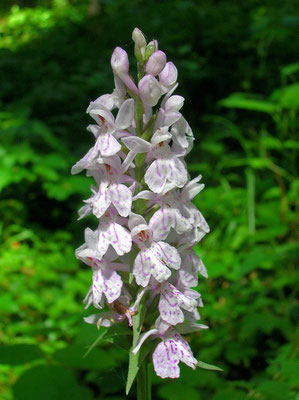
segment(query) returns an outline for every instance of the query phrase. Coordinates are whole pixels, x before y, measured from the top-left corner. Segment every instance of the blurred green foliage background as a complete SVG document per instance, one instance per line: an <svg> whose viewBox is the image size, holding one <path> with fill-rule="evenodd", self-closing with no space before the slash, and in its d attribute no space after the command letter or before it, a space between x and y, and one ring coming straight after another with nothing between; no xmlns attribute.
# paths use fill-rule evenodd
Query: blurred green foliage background
<svg viewBox="0 0 299 400"><path fill-rule="evenodd" d="M192 176L201 173L207 188L194 200L211 226L211 232L196 248L208 268L209 280L201 280L199 286L205 305L201 312L202 319L211 329L189 337L195 354L200 360L218 365L224 369L223 373L189 369L182 366L180 380L172 381L153 377L153 399L189 400L299 400L298 271L295 266L299 246L296 237L296 204L299 184L296 163L299 97L299 5L297 0L159 0L2 0L0 7L0 275L0 398L4 400L67 399L123 399L128 355L113 338L97 347L84 359L82 355L99 334L95 327L82 323L82 317L92 311L84 312L82 302L91 281L91 272L74 258L74 249L83 242L83 231L90 221L76 221L78 208L89 195L90 180L82 176L70 176L70 167L91 147L92 139L85 127L91 122L84 112L90 102L100 95L112 91L113 79L109 57L117 44L133 54L132 30L137 25L150 39L157 38L161 48L178 67L180 84L177 93L186 97L183 112L193 129L196 137L195 147L188 157L188 168ZM134 389L128 398L135 399Z"/></svg>

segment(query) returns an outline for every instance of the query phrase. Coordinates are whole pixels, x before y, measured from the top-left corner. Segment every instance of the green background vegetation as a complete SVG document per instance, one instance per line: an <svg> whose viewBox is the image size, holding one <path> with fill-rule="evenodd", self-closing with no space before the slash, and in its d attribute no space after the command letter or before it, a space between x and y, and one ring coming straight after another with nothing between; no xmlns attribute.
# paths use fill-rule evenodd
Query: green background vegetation
<svg viewBox="0 0 299 400"><path fill-rule="evenodd" d="M208 268L209 280L201 279L198 288L206 305L201 311L202 321L210 326L209 330L189 337L195 356L203 361L223 367L224 373L182 367L180 381L162 380L153 376L153 399L228 400L299 400L298 274L295 264L299 246L295 236L297 199L299 182L296 178L296 161L299 97L298 1L294 0L220 0L52 0L2 0L0 19L0 238L0 398L4 400L67 399L123 399L128 355L113 335L83 358L86 349L99 335L95 328L82 322L82 317L93 311L84 311L82 302L91 281L90 270L75 260L74 249L83 242L83 230L92 220L76 221L78 208L89 195L90 180L82 176L70 176L70 168L91 146L93 137L85 130L90 121L85 111L90 101L102 94L112 92L113 78L110 68L110 58L113 48L119 45L133 55L132 29L137 25L150 39L157 38L161 48L178 67L180 84L177 93L187 97L183 111L196 136L195 146L188 158L188 168L192 176L201 173L207 188L194 200L211 226L211 232L196 248ZM134 389L128 398L135 399Z"/></svg>

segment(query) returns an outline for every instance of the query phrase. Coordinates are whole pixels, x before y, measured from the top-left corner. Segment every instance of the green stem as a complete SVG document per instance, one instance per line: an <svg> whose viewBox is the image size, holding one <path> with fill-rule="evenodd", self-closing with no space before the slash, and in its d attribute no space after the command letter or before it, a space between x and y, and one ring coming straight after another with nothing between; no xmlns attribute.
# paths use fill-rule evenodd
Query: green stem
<svg viewBox="0 0 299 400"><path fill-rule="evenodd" d="M151 390L150 369L150 365L147 361L147 359L145 359L143 363L141 365L137 375L137 400L151 400Z"/></svg>
<svg viewBox="0 0 299 400"><path fill-rule="evenodd" d="M247 176L247 186L248 206L248 222L249 232L252 234L256 233L255 232L255 177L254 172L250 169L249 168L246 172Z"/></svg>
<svg viewBox="0 0 299 400"><path fill-rule="evenodd" d="M152 394L151 387L151 364L149 363L147 363L147 388L148 396L148 400L151 400L152 396L150 395Z"/></svg>

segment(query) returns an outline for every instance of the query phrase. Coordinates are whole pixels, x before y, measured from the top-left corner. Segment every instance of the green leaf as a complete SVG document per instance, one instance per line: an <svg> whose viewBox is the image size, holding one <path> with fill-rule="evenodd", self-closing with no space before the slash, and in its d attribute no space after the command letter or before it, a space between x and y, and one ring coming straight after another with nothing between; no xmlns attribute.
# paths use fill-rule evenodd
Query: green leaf
<svg viewBox="0 0 299 400"><path fill-rule="evenodd" d="M89 390L78 385L75 378L72 373L64 368L53 366L37 366L26 371L15 384L13 388L15 400L33 400L48 399L63 400L67 399L78 400L91 400L92 396Z"/></svg>
<svg viewBox="0 0 299 400"><path fill-rule="evenodd" d="M266 397L267 400L280 400L284 399L286 400L289 398L290 390L289 386L285 383L274 381L267 381L262 383L258 386L257 391Z"/></svg>
<svg viewBox="0 0 299 400"><path fill-rule="evenodd" d="M127 336L132 335L132 331L127 325L123 324L115 324L108 328L109 329L101 327L101 332L100 334L94 342L90 345L88 349L84 355L84 359L86 357L93 348L97 346L101 343L106 342L115 343L116 338L120 337L121 336Z"/></svg>
<svg viewBox="0 0 299 400"><path fill-rule="evenodd" d="M289 109L293 109L295 110L299 108L299 83L296 83L292 84L276 90L271 94L271 99L278 102L284 108Z"/></svg>
<svg viewBox="0 0 299 400"><path fill-rule="evenodd" d="M228 389L229 390L222 391L214 396L213 399L214 400L244 400L247 398L247 394L243 392L238 390Z"/></svg>
<svg viewBox="0 0 299 400"><path fill-rule="evenodd" d="M284 77L286 77L290 75L294 74L299 71L299 62L295 62L297 63L294 63L287 65L281 69L281 75Z"/></svg>
<svg viewBox="0 0 299 400"><path fill-rule="evenodd" d="M0 346L0 364L17 365L22 365L30 362L37 359L43 358L43 354L37 345L29 344L17 344L13 345L5 346Z"/></svg>
<svg viewBox="0 0 299 400"><path fill-rule="evenodd" d="M198 360L197 368L198 367L204 369L211 370L222 371L224 370L214 365L208 364L204 362Z"/></svg>
<svg viewBox="0 0 299 400"><path fill-rule="evenodd" d="M12 295L13 294L7 293L3 293L5 294L0 295L0 312L7 313L14 313L18 312L19 307Z"/></svg>
<svg viewBox="0 0 299 400"><path fill-rule="evenodd" d="M271 102L251 97L244 93L233 93L228 97L218 102L220 105L229 108L236 108L254 111L263 112L270 114L272 114L278 111L278 106Z"/></svg>
<svg viewBox="0 0 299 400"><path fill-rule="evenodd" d="M194 388L183 385L179 382L172 382L174 383L169 383L161 385L158 390L159 395L161 399L170 400L180 400L188 398L194 400L200 400L201 398L199 392L199 391Z"/></svg>
<svg viewBox="0 0 299 400"><path fill-rule="evenodd" d="M133 321L133 344L129 354L129 364L127 381L126 388L126 394L127 396L133 383L135 379L141 364L150 349L146 346L142 346L142 348L138 351L136 355L132 353L132 351L136 345L139 338L144 318L146 312L146 308L144 303L140 304L138 313L132 317Z"/></svg>
<svg viewBox="0 0 299 400"><path fill-rule="evenodd" d="M103 339L107 332L107 330L102 330L100 334L92 344L91 344L86 352L83 356L84 359L87 355L88 355L91 350L99 344L104 341Z"/></svg>
<svg viewBox="0 0 299 400"><path fill-rule="evenodd" d="M84 358L84 347L77 345L72 345L64 349L58 351L53 355L54 359L64 365L76 368L92 370L98 369L99 370L105 370L108 368L112 368L116 366L116 362L109 356L109 352L99 348L94 348L92 352L87 353Z"/></svg>

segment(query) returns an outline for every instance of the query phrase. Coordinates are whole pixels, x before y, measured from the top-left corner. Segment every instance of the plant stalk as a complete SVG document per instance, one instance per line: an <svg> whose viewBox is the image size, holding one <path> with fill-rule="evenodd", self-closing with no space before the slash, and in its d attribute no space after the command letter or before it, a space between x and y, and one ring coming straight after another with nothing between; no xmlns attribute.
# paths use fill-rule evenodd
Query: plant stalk
<svg viewBox="0 0 299 400"><path fill-rule="evenodd" d="M147 357L142 363L138 372L137 377L137 400L151 400L151 390L150 369L150 365L148 362Z"/></svg>

